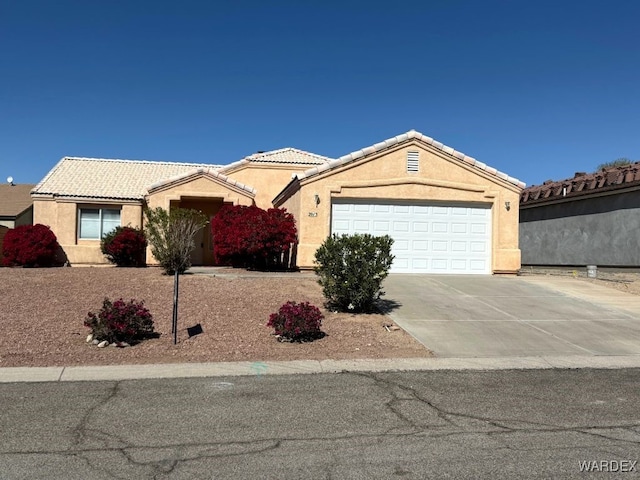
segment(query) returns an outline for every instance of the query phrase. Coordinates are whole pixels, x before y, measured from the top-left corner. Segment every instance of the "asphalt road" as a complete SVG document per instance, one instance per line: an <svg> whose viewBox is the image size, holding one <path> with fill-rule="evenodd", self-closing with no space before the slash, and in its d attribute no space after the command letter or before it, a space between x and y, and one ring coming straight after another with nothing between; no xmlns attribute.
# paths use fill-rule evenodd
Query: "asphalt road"
<svg viewBox="0 0 640 480"><path fill-rule="evenodd" d="M631 470L622 478L638 478L640 455L640 369L583 370L475 371L439 371L400 373L358 373L90 382L21 383L0 384L0 479L224 479L439 478L608 478L608 475L580 472L580 462L597 461L588 468Z"/></svg>

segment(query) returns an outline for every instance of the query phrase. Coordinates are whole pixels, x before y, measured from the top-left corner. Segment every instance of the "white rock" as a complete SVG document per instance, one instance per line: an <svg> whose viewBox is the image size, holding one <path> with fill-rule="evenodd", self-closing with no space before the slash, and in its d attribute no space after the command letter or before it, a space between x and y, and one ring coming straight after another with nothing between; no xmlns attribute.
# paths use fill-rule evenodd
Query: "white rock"
<svg viewBox="0 0 640 480"><path fill-rule="evenodd" d="M101 342L97 339L93 339L91 343L94 345L97 345Z"/></svg>
<svg viewBox="0 0 640 480"><path fill-rule="evenodd" d="M89 334L86 339L87 344L88 343L92 342L93 338L93 334Z"/></svg>
<svg viewBox="0 0 640 480"><path fill-rule="evenodd" d="M97 344L97 345L99 348L103 348L109 345L109 342L105 340L106 341L103 341Z"/></svg>

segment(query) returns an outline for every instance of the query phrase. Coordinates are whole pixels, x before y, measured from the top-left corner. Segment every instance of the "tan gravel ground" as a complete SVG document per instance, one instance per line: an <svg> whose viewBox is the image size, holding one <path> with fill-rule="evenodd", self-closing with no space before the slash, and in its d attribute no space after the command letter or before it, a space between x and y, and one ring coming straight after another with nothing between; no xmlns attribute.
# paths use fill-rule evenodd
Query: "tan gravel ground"
<svg viewBox="0 0 640 480"><path fill-rule="evenodd" d="M431 356L430 352L402 330L388 332L382 325L391 321L382 314L356 315L329 312L323 308L322 292L313 274L290 273L283 277L263 276L242 276L238 277L186 275L180 277L178 345L173 346L171 331L173 277L163 276L159 268L142 269L74 267L45 269L0 268L0 367L93 365L313 359L402 358ZM161 336L127 348L98 348L84 342L89 331L82 323L89 311L98 311L105 297L142 300L154 317L155 329ZM266 325L269 316L288 300L307 301L321 308L325 316L322 329L326 334L324 338L308 343L278 343ZM199 324L204 332L189 338L187 328Z"/></svg>

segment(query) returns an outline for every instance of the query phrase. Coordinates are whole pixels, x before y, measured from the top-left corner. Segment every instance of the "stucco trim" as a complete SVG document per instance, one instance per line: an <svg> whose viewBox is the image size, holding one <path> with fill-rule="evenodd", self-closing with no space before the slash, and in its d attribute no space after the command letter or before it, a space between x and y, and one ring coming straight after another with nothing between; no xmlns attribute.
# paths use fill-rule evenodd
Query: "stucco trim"
<svg viewBox="0 0 640 480"><path fill-rule="evenodd" d="M181 175L158 182L150 186L147 190L147 197L177 186L187 184L199 178L206 178L217 184L244 196L254 199L256 193L255 189L239 182L223 174L216 170L206 169L201 168L184 175Z"/></svg>
<svg viewBox="0 0 640 480"><path fill-rule="evenodd" d="M431 186L459 190L481 193L486 192L486 189L480 186L468 184L463 184L451 182L420 178L396 178L392 179L376 180L374 181L366 180L347 182L335 187L331 187L330 193L341 193L342 188L362 188L392 186L412 184L418 185Z"/></svg>

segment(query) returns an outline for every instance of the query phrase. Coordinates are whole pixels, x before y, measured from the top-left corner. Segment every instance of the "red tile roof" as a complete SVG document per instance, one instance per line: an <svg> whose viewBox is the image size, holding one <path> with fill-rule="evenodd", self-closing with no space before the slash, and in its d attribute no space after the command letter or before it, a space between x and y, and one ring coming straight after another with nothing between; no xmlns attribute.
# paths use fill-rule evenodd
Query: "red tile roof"
<svg viewBox="0 0 640 480"><path fill-rule="evenodd" d="M520 206L546 203L566 198L579 198L593 194L640 186L640 161L629 165L609 168L593 173L577 172L572 178L556 181L547 181L540 185L534 185L526 188L520 193Z"/></svg>

